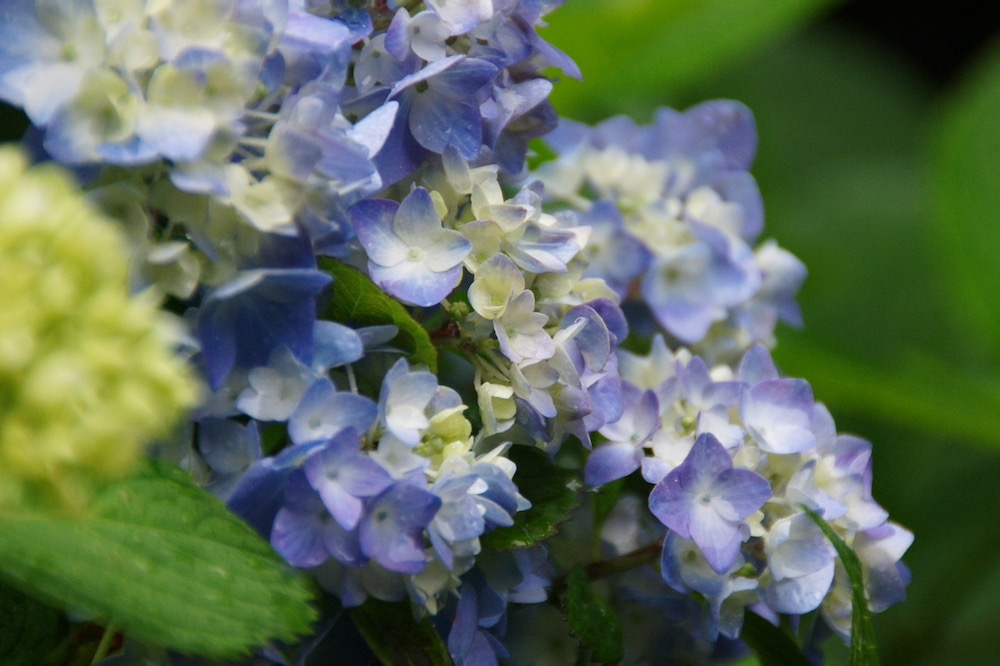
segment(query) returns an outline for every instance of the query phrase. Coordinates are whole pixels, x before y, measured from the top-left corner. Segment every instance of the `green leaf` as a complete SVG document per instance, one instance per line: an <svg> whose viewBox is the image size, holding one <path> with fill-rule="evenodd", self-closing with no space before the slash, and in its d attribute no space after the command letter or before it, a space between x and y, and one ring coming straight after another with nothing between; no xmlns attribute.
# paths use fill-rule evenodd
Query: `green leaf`
<svg viewBox="0 0 1000 666"><path fill-rule="evenodd" d="M579 497L572 486L578 483L574 472L555 466L543 451L525 446L514 446L509 453L509 458L515 462L517 469L514 480L519 490L532 504L532 508L514 515L514 525L497 529L481 538L482 546L498 550L509 550L530 548L556 534L558 525L568 519L569 515L580 503Z"/></svg>
<svg viewBox="0 0 1000 666"><path fill-rule="evenodd" d="M840 537L828 523L811 510L803 506L804 510L823 532L834 547L849 577L852 591L852 610L851 655L850 662L852 666L878 666L879 659L871 613L864 587L862 567L857 555Z"/></svg>
<svg viewBox="0 0 1000 666"><path fill-rule="evenodd" d="M395 325L400 330L396 339L410 356L410 362L426 364L432 372L437 372L437 350L433 345L427 332L407 311L399 302L391 298L368 278L355 269L332 260L321 260L320 267L334 276L333 298L327 314L336 321L359 326L378 325Z"/></svg>
<svg viewBox="0 0 1000 666"><path fill-rule="evenodd" d="M307 631L315 613L309 604L311 594L304 583L251 528L229 512L223 504L193 483L180 468L162 462L149 464L138 474L108 486L96 498L87 515L63 516L37 510L21 510L0 515L0 575L20 588L100 623L111 623L136 639L190 654L234 658L274 641L290 641Z"/></svg>
<svg viewBox="0 0 1000 666"><path fill-rule="evenodd" d="M583 645L591 650L593 659L603 663L615 663L623 658L623 635L620 620L608 603L596 594L583 566L576 566L569 576L566 603L568 620L573 633Z"/></svg>
<svg viewBox="0 0 1000 666"><path fill-rule="evenodd" d="M380 662L388 666L418 666L449 665L454 663L446 645L427 617L418 623L414 618L409 603L389 603L370 598L365 604L350 611L350 615L359 631Z"/></svg>
<svg viewBox="0 0 1000 666"><path fill-rule="evenodd" d="M810 663L789 635L754 612L747 609L744 613L744 619L740 638L753 650L762 666L808 666Z"/></svg>
<svg viewBox="0 0 1000 666"><path fill-rule="evenodd" d="M799 26L835 4L837 0L624 0L613 2L598 0L578 0L547 16L549 27L542 32L543 37L572 56L582 71L585 82L561 81L553 93L554 104L561 113L589 122L628 110L650 90L657 90L659 103L663 103L664 90L669 95L740 59L755 48Z"/></svg>
<svg viewBox="0 0 1000 666"><path fill-rule="evenodd" d="M995 45L960 88L941 118L935 144L930 181L937 215L936 236L952 274L954 314L966 325L961 333L994 359L1000 358L1000 211L1000 132L997 128L997 111L1000 107L1000 45Z"/></svg>
<svg viewBox="0 0 1000 666"><path fill-rule="evenodd" d="M63 615L50 606L41 603L27 596L15 588L0 583L0 662L9 666L35 666L46 663L46 659L67 633L67 624Z"/></svg>

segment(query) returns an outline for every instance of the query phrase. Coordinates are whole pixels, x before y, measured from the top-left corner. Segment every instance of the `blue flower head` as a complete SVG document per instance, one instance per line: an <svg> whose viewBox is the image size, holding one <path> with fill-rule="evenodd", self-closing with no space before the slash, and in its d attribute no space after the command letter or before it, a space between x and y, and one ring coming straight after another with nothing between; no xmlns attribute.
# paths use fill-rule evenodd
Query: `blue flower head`
<svg viewBox="0 0 1000 666"><path fill-rule="evenodd" d="M346 530L352 530L357 526L363 511L364 499L378 495L392 484L389 474L376 462L362 452L357 431L348 428L311 455L304 465L306 477L313 488L319 493L324 505L340 526Z"/></svg>
<svg viewBox="0 0 1000 666"><path fill-rule="evenodd" d="M442 499L427 491L406 483L399 483L390 487L370 503L359 525L359 538L362 552L390 571L407 574L419 573L427 567L427 554L424 545L424 532L442 505Z"/></svg>
<svg viewBox="0 0 1000 666"><path fill-rule="evenodd" d="M734 468L732 457L712 434L702 434L682 464L663 478L654 488L649 497L650 510L663 524L683 538L692 540L698 545L711 567L718 573L726 573L737 561L742 543L747 535L744 521L761 508L771 495L771 488L766 480L750 470Z"/></svg>
<svg viewBox="0 0 1000 666"><path fill-rule="evenodd" d="M205 371L212 389L218 390L235 367L248 368L267 365L272 352L283 344L306 365L312 361L314 323L316 319L316 296L332 282L330 276L316 270L302 269L256 269L242 272L233 280L211 291L201 306L197 326Z"/></svg>
<svg viewBox="0 0 1000 666"><path fill-rule="evenodd" d="M351 208L350 215L360 241L368 256L368 268L373 281L391 295L409 304L427 307L435 305L448 296L459 283L463 271L462 262L471 249L471 244L457 231L444 228L429 191L418 187L399 204L386 200L368 200L360 202Z"/></svg>

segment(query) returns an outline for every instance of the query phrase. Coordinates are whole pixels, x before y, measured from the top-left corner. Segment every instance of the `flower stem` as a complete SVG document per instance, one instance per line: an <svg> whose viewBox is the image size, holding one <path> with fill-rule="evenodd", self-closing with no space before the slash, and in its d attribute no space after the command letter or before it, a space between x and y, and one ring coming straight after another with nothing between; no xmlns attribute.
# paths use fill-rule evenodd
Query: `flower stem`
<svg viewBox="0 0 1000 666"><path fill-rule="evenodd" d="M101 638L90 665L94 666L106 658L110 650L118 630L117 626L112 622L107 625Z"/></svg>
<svg viewBox="0 0 1000 666"><path fill-rule="evenodd" d="M662 541L657 541L617 557L592 563L585 567L585 573L591 581L605 579L656 562L662 551ZM567 576L561 576L554 580L549 595L550 600L556 600L565 593L567 586Z"/></svg>

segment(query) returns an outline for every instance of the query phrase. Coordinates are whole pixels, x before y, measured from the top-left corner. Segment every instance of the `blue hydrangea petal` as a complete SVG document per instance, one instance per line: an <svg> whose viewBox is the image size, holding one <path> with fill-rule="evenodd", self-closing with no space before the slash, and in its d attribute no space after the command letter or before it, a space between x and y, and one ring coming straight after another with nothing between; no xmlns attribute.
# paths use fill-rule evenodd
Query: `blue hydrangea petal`
<svg viewBox="0 0 1000 666"><path fill-rule="evenodd" d="M310 363L313 349L313 328L316 317L316 296L333 281L330 276L315 270L291 269L255 269L242 272L233 280L212 290L205 299L199 313L197 328L205 371L212 389L219 390L234 367L253 367L266 364L273 350L284 344L303 362Z"/></svg>
<svg viewBox="0 0 1000 666"><path fill-rule="evenodd" d="M911 574L906 565L899 561L914 539L913 533L893 523L886 523L880 527L857 534L854 545L865 570L865 583L873 611L879 612L906 599L906 587L910 584Z"/></svg>
<svg viewBox="0 0 1000 666"><path fill-rule="evenodd" d="M662 523L682 537L696 542L714 571L723 573L730 569L739 557L740 545L748 533L742 521L761 507L771 496L770 485L763 478L748 470L735 470L729 454L712 434L702 434L697 440L683 463L660 480L649 495L649 509Z"/></svg>
<svg viewBox="0 0 1000 666"><path fill-rule="evenodd" d="M325 507L343 529L354 530L361 516L363 508L363 499L380 493L392 484L389 474L360 450L360 441L356 431L348 429L329 442L315 449L305 462L304 473L309 483L319 494Z"/></svg>
<svg viewBox="0 0 1000 666"><path fill-rule="evenodd" d="M693 107L684 113L683 118L690 131L688 145L680 144L682 150L689 154L696 154L714 147L724 156L726 169L745 171L751 167L756 156L758 139L755 121L751 110L741 103L729 100L713 100Z"/></svg>
<svg viewBox="0 0 1000 666"><path fill-rule="evenodd" d="M712 180L711 186L725 201L739 205L742 222L741 237L748 242L753 242L760 234L764 227L764 207L763 198L756 180L752 175L744 171L728 171L717 174Z"/></svg>
<svg viewBox="0 0 1000 666"><path fill-rule="evenodd" d="M697 546L691 541L683 538L671 531L665 538L661 558L661 571L665 581L674 589L684 594L696 591L710 598L718 597L724 592L727 576L716 572L708 565Z"/></svg>
<svg viewBox="0 0 1000 666"><path fill-rule="evenodd" d="M624 402L624 411L620 418L602 427L599 432L611 441L620 442L630 441L637 445L642 445L661 425L659 413L659 402L653 390L642 391L632 384L627 382L623 382L622 391Z"/></svg>
<svg viewBox="0 0 1000 666"><path fill-rule="evenodd" d="M438 388L437 377L430 372L402 372L398 370L387 375L383 382L380 400L380 410L387 429L402 442L413 448L419 443L423 433L430 425L426 411ZM394 367L399 368L405 367L405 362L401 359Z"/></svg>
<svg viewBox="0 0 1000 666"><path fill-rule="evenodd" d="M643 455L641 448L626 442L607 443L596 448L591 453L584 470L586 485L593 487L599 487L609 482L626 477L639 468Z"/></svg>
<svg viewBox="0 0 1000 666"><path fill-rule="evenodd" d="M209 418L198 422L198 448L206 462L214 471L224 474L232 474L243 471L262 457L260 438L257 422L252 420L245 425L228 419Z"/></svg>
<svg viewBox="0 0 1000 666"><path fill-rule="evenodd" d="M393 296L406 303L422 307L431 307L438 304L450 294L459 283L463 273L461 265L450 270L441 272L434 272L422 264L414 262L405 262L391 268L374 265L369 266L372 280Z"/></svg>
<svg viewBox="0 0 1000 666"><path fill-rule="evenodd" d="M291 477L285 490L286 504L276 515L270 538L271 544L292 566L307 568L319 566L330 557L324 543L324 507L317 494L305 481L300 472Z"/></svg>
<svg viewBox="0 0 1000 666"><path fill-rule="evenodd" d="M396 236L408 247L425 247L428 243L428 237L432 237L442 230L441 219L437 212L429 192L423 188L416 188L404 198L395 214L392 225L392 229Z"/></svg>
<svg viewBox="0 0 1000 666"><path fill-rule="evenodd" d="M574 308L565 315L564 326L570 322L583 319L587 322L583 327L574 337L574 341L585 363L587 368L596 372L604 368L612 352L611 335L603 319L588 305L582 305Z"/></svg>
<svg viewBox="0 0 1000 666"><path fill-rule="evenodd" d="M395 266L407 258L409 248L397 235L394 230L393 219L400 204L391 201L390 200L366 200L353 205L348 213L360 241L371 261L381 266L388 267Z"/></svg>
<svg viewBox="0 0 1000 666"><path fill-rule="evenodd" d="M764 478L750 470L734 468L725 470L718 474L716 482L719 492L726 502L718 509L725 518L734 521L742 521L758 511L766 500L771 494L770 486ZM728 506L732 513L723 509Z"/></svg>
<svg viewBox="0 0 1000 666"><path fill-rule="evenodd" d="M409 98L405 97L399 100L400 107L391 130L385 140L383 147L372 159L383 181L383 186L388 187L411 175L424 164L429 151L414 138L408 126L409 115L412 105Z"/></svg>
<svg viewBox="0 0 1000 666"><path fill-rule="evenodd" d="M136 130L138 136L158 153L171 160L181 162L194 161L202 156L214 134L216 129L216 119L209 110L198 108L189 108L149 107L140 117Z"/></svg>
<svg viewBox="0 0 1000 666"><path fill-rule="evenodd" d="M742 381L751 385L780 378L768 348L762 344L757 344L747 351L740 363L737 372L737 377Z"/></svg>
<svg viewBox="0 0 1000 666"><path fill-rule="evenodd" d="M298 406L289 418L288 425L289 438L296 444L304 444L329 439L349 428L358 433L366 433L375 423L377 416L377 406L368 398L337 390L329 379L323 379L314 383L304 394Z"/></svg>
<svg viewBox="0 0 1000 666"><path fill-rule="evenodd" d="M465 665L480 664L484 666L490 666L497 664L497 660L483 632L479 630L478 596L471 584L467 583L462 588L462 592L459 598L454 620L448 635L448 649L456 663Z"/></svg>
<svg viewBox="0 0 1000 666"><path fill-rule="evenodd" d="M443 504L439 498L428 492L408 484L396 484L377 497L369 506L359 526L359 536L362 552L390 571L406 574L418 574L426 568L427 558L423 542L423 531Z"/></svg>
<svg viewBox="0 0 1000 666"><path fill-rule="evenodd" d="M461 233L448 229L442 229L435 234L434 241L425 248L426 256L424 262L428 269L437 272L442 272L452 270L460 264L471 251L472 245Z"/></svg>
<svg viewBox="0 0 1000 666"><path fill-rule="evenodd" d="M369 560L361 551L357 532L344 529L334 520L326 522L323 538L324 547L331 556L338 561L350 567L363 567ZM348 601L342 600L346 607Z"/></svg>
<svg viewBox="0 0 1000 666"><path fill-rule="evenodd" d="M23 106L25 87L21 83L34 77L25 75L22 68L31 67L43 70L44 63L57 60L62 50L60 42L39 23L34 0L9 0L0 4L0 97L13 105ZM69 98L75 92L75 88L63 89L54 91ZM33 122L43 124L48 120L44 115L38 118L32 117Z"/></svg>
<svg viewBox="0 0 1000 666"><path fill-rule="evenodd" d="M815 447L817 443L811 428L811 417L813 406L813 392L807 381L793 379L778 379L760 382L742 392L740 409L742 418L748 429L764 451L783 454L803 452Z"/></svg>
<svg viewBox="0 0 1000 666"><path fill-rule="evenodd" d="M779 613L798 615L803 615L817 609L829 592L834 579L835 569L834 561L830 559L823 568L797 577L783 579L774 581L764 589L763 600L770 608Z"/></svg>
<svg viewBox="0 0 1000 666"><path fill-rule="evenodd" d="M350 50L353 40L350 30L341 22L328 20L305 12L295 11L289 13L279 46L286 63L286 82L291 85L300 84L318 79L322 75L324 79L336 81L343 78L346 73Z"/></svg>
<svg viewBox="0 0 1000 666"><path fill-rule="evenodd" d="M482 120L478 105L472 100L463 98L455 99L435 96L431 97L417 97L413 102L409 117L409 128L418 143L432 152L440 154L450 147L456 149L463 158L470 161L477 158L483 143L483 135Z"/></svg>
<svg viewBox="0 0 1000 666"><path fill-rule="evenodd" d="M431 78L427 79L436 94L452 99L469 99L473 94L492 80L498 71L496 66L488 62L474 58L460 57L449 66L443 68Z"/></svg>
<svg viewBox="0 0 1000 666"><path fill-rule="evenodd" d="M364 346L361 338L355 330L345 325L329 321L317 321L314 327L313 369L320 371L324 371L357 361L364 355Z"/></svg>
<svg viewBox="0 0 1000 666"><path fill-rule="evenodd" d="M745 536L740 526L722 516L712 507L694 506L690 515L689 528L692 540L696 543L711 567L718 573L723 573L729 570L738 559L740 548Z"/></svg>
<svg viewBox="0 0 1000 666"><path fill-rule="evenodd" d="M494 526L506 526L512 524L512 518L516 512L529 509L531 504L519 494L517 486L499 467L490 463L477 463L469 470L487 483L488 489L476 497L486 509L484 517L487 522ZM496 507L502 510L502 515L495 512Z"/></svg>

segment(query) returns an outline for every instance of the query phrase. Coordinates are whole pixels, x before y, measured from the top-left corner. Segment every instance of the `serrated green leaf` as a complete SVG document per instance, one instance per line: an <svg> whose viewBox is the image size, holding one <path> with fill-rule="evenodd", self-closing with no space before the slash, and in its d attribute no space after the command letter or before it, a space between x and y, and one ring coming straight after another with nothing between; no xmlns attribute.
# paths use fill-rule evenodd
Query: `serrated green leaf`
<svg viewBox="0 0 1000 666"><path fill-rule="evenodd" d="M185 653L216 657L237 657L273 641L292 641L296 635L307 633L313 616L308 588L252 529L228 511L223 504L193 483L178 467L164 463L150 463L139 473L103 489L86 515L70 517L26 509L0 515L0 575L21 588L100 623L113 623L129 636Z"/></svg>
<svg viewBox="0 0 1000 666"><path fill-rule="evenodd" d="M940 120L930 180L935 201L937 238L952 275L954 314L966 325L961 333L994 359L1000 357L1000 200L997 184L1000 179L1000 129L996 120L1000 102L1000 45L994 45L972 75L958 91Z"/></svg>
<svg viewBox="0 0 1000 666"><path fill-rule="evenodd" d="M754 612L746 609L740 637L754 652L762 666L808 666L810 663L789 635Z"/></svg>
<svg viewBox="0 0 1000 666"><path fill-rule="evenodd" d="M437 351L430 339L428 332L416 321L399 302L391 298L368 278L355 269L332 260L321 260L320 267L334 276L333 298L327 314L335 321L361 326L374 325L394 325L400 330L396 339L410 356L410 362L426 364L432 372L437 372Z"/></svg>
<svg viewBox="0 0 1000 666"><path fill-rule="evenodd" d="M852 666L878 666L879 658L872 617L864 587L863 573L860 561L854 552L833 529L830 525L813 511L803 506L806 513L814 521L834 547L849 577L852 591L852 610L851 655L850 662Z"/></svg>
<svg viewBox="0 0 1000 666"><path fill-rule="evenodd" d="M568 519L569 515L580 503L579 497L571 486L576 480L576 475L571 471L557 467L542 450L517 445L509 451L509 457L518 467L513 479L519 490L532 504L532 508L514 515L514 525L497 529L481 537L481 545L498 550L510 550L530 548L555 534L558 525Z"/></svg>
<svg viewBox="0 0 1000 666"><path fill-rule="evenodd" d="M622 659L624 651L623 646L623 634L620 620L608 603L596 594L583 567L578 565L569 575L566 603L567 616L572 632L583 645L591 650L593 659L603 663L614 663Z"/></svg>
<svg viewBox="0 0 1000 666"><path fill-rule="evenodd" d="M658 104L665 101L663 97L720 70L762 44L804 23L835 4L837 0L622 0L613 2L579 0L559 9L546 18L550 26L541 32L544 38L565 51L578 63L585 82L561 81L552 96L555 107L568 116L587 121L595 121L609 115L636 109L649 90L657 90Z"/></svg>
<svg viewBox="0 0 1000 666"><path fill-rule="evenodd" d="M388 666L446 666L454 663L446 645L431 623L430 618L418 622L414 619L409 603L389 603L370 598L365 604L350 611L350 615L359 631L380 662Z"/></svg>
<svg viewBox="0 0 1000 666"><path fill-rule="evenodd" d="M0 583L0 663L10 666L36 666L50 662L46 659L66 634L68 625L63 615L50 606L41 603L27 596L15 588Z"/></svg>

